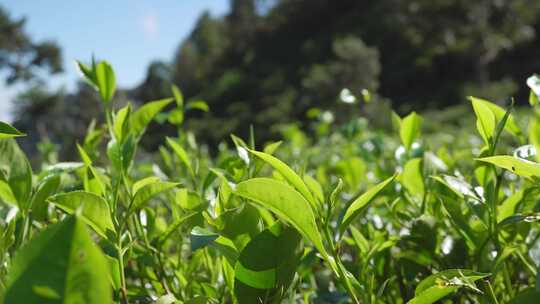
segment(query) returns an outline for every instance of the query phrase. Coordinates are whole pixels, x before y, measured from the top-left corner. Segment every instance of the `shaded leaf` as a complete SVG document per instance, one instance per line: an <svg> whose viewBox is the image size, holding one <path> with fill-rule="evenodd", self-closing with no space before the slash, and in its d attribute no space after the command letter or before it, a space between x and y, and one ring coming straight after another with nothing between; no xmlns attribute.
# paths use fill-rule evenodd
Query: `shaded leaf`
<svg viewBox="0 0 540 304"><path fill-rule="evenodd" d="M240 304L259 303L274 303L283 297L290 285L294 275L301 256L301 236L294 228L286 227L282 227L282 224L278 223L266 230L265 230L253 238L245 247L240 254L235 266L235 294Z"/></svg>

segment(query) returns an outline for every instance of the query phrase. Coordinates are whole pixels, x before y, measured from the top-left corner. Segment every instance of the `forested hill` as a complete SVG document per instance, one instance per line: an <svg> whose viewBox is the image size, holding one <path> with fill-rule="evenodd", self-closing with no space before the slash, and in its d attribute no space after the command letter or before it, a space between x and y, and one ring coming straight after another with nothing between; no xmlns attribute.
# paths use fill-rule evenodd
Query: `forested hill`
<svg viewBox="0 0 540 304"><path fill-rule="evenodd" d="M540 69L539 47L540 3L536 1L458 1L436 0L414 1L385 0L369 1L345 0L289 0L273 1L233 0L229 14L223 18L203 14L188 39L182 42L171 64L154 63L148 71L147 80L137 89L139 99L148 100L169 95L167 82L170 78L190 97L202 98L210 104L211 111L204 120L194 124L205 136L220 139L229 132L247 132L247 126L252 122L265 133L269 126L294 120L306 120L306 111L313 107L335 110L341 105L335 102L342 88L348 88L358 96L362 89L367 89L391 100L394 107L402 110L441 107L464 102L466 95L473 94L500 100L514 95L525 101L527 92L518 90L518 83L522 83L526 77ZM337 116L342 117L355 112L348 109ZM171 77L164 77L163 71L169 71Z"/></svg>
<svg viewBox="0 0 540 304"><path fill-rule="evenodd" d="M201 15L188 38L180 42L175 55L149 64L145 80L135 88L122 88L117 98L140 103L171 96L171 84L177 84L187 99L207 101L211 109L206 113L188 113L185 122L201 141L214 145L227 138L230 132L246 137L252 124L260 140L277 137L279 125L296 121L305 126L309 115L328 110L333 112L338 123L362 113L371 115L363 106L338 103L339 92L346 87L357 97L365 89L371 91L373 112L377 115L377 104L390 105L401 114L465 103L467 95L479 96L501 103L513 95L519 103L526 102L528 96L523 83L528 76L540 70L540 1L520 0L452 0L364 0L230 0L230 12L224 16ZM32 87L15 101L16 110L15 125L29 134L32 143L43 137L39 130L40 125L48 125L46 136L54 142L66 142L81 137L99 107L92 107L98 97L82 82L75 92L52 91L44 86ZM176 132L172 126L154 124L150 129L148 148L154 148L163 136ZM65 130L74 130L67 135Z"/></svg>

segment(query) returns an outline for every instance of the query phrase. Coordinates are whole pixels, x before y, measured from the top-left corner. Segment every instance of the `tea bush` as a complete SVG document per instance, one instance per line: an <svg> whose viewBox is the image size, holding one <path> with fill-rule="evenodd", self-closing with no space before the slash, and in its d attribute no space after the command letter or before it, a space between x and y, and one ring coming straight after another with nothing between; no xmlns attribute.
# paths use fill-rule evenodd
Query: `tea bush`
<svg viewBox="0 0 540 304"><path fill-rule="evenodd" d="M180 91L173 85L170 98L149 102L136 110L129 104L119 109L114 102L116 83L113 69L106 61L78 65L85 78L100 94L105 115L103 125L91 124L85 137L77 146L80 162L46 162L38 169L32 167L15 140L24 134L8 124L0 122L0 295L4 303L411 303L536 303L540 292L539 178L540 114L537 77L530 77L532 111L517 119L512 104L505 108L472 96L469 103L477 122L462 129L442 126L434 131L421 133L431 117L412 113L404 117L390 115L394 132L371 130L364 119L355 120L335 130L325 118L316 125L318 137L312 138L292 125L284 133L285 141L259 144L253 131L247 140L231 135L234 148L221 147L213 158L181 124L190 111L209 110L203 101L185 101ZM137 147L149 123L156 118L178 127L177 137L166 139L156 155L137 155Z"/></svg>

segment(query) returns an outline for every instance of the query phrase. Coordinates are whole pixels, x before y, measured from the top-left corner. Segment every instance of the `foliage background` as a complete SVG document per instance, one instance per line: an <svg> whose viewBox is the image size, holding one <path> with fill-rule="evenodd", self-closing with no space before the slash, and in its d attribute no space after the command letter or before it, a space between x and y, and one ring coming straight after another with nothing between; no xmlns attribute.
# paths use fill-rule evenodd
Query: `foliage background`
<svg viewBox="0 0 540 304"><path fill-rule="evenodd" d="M277 138L284 125L295 121L303 129L317 112L309 110L332 111L337 122L347 121L361 112L376 122L379 114L390 106L402 115L413 110L445 108L465 104L465 96L472 94L501 103L513 95L519 104L526 101L528 92L519 84L540 68L537 49L540 45L540 2L527 0L435 1L275 0L230 0L230 12L223 16L211 16L207 11L200 16L188 38L180 42L171 60L159 60L149 63L144 81L136 86L119 90L120 98L141 104L148 101L170 96L170 83L176 84L188 99L202 99L209 104L211 112L186 116L187 123L201 141L215 147L231 133L246 137L252 123L259 139L266 140ZM46 72L61 73L61 47L53 42L35 42L24 31L24 21L11 18L5 6L0 13L0 70L5 70L7 83L26 82L28 89L13 100L15 126L30 135L22 141L24 149L33 155L37 150L35 143L45 140L55 144L73 143L82 136L91 119L98 114L95 94L83 82L71 91L50 88L46 80ZM338 102L339 91L348 87L358 97L364 88L373 93L376 104L369 107L350 107ZM143 144L152 151L165 136L174 134L174 129L154 124L149 131L153 136ZM61 158L70 159L74 151L60 151ZM36 81L36 74L41 75L40 81ZM67 144L60 149L74 146Z"/></svg>

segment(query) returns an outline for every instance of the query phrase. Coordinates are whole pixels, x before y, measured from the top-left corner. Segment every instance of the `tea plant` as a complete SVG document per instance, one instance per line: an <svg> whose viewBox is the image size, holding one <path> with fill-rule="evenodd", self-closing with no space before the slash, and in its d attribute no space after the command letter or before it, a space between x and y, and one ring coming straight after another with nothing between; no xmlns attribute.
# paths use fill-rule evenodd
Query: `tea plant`
<svg viewBox="0 0 540 304"><path fill-rule="evenodd" d="M7 123L0 123L0 291L3 303L433 303L534 303L540 294L538 267L540 261L539 188L540 109L535 78L531 77L531 104L533 110L525 133L510 104L506 109L488 101L470 96L470 103L476 117L476 136L473 126L460 133L448 129L422 135L424 119L414 112L402 118L392 112L393 134L371 130L363 120L354 121L333 132L323 120L316 127L320 135L313 139L293 126L284 133L286 141L258 145L253 129L248 142L231 134L233 148L222 147L213 158L183 126L184 117L194 110L208 111L208 106L201 100L185 101L179 89L173 85L170 98L148 102L138 108L115 104L115 73L106 60L89 64L77 63L86 80L98 91L104 112L103 124L92 123L85 138L77 146L80 161L45 164L35 172L16 140L24 134ZM150 121L157 119L177 126L177 137L167 137L156 155L137 155L139 144Z"/></svg>

